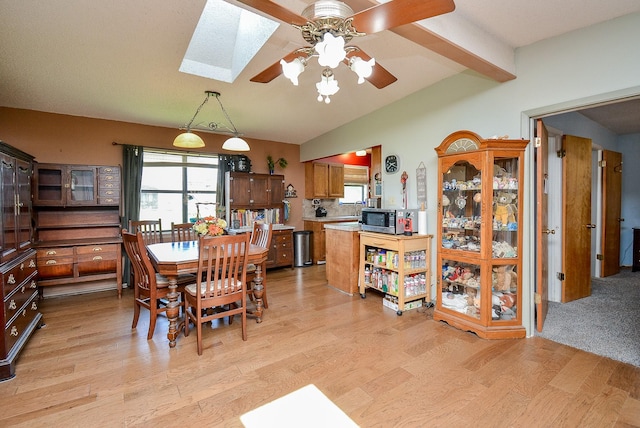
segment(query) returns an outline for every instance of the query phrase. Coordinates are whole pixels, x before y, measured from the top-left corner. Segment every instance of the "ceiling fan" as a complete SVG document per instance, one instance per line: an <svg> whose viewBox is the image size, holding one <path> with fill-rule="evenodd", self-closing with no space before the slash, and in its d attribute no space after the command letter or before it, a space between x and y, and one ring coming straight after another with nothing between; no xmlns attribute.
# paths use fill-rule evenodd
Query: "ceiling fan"
<svg viewBox="0 0 640 428"><path fill-rule="evenodd" d="M358 84L367 80L379 89L386 87L398 79L357 46L347 44L354 38L374 33L453 11L455 7L453 0L395 0L371 6L372 2L368 0L349 0L350 4L364 9L355 13L351 7L345 3L337 0L319 0L305 8L300 15L285 8L270 0L235 0L238 2L267 14L300 30L303 38L310 45L294 50L249 80L253 82L268 83L281 74L290 79L294 85L298 85L298 76L306 68L309 58L316 57L323 68L320 82L316 84L318 91L318 101L330 102L330 96L336 93L339 88L332 70L342 62L358 75Z"/></svg>

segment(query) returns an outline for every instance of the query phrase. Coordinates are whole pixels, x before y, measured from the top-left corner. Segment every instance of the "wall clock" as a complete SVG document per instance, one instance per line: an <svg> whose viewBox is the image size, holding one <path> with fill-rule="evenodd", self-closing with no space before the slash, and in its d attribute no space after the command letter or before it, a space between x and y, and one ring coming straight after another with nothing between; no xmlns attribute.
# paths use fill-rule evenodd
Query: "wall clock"
<svg viewBox="0 0 640 428"><path fill-rule="evenodd" d="M387 173L392 174L398 172L398 171L400 167L400 160L398 155L393 154L386 156L384 166L385 164L385 170Z"/></svg>

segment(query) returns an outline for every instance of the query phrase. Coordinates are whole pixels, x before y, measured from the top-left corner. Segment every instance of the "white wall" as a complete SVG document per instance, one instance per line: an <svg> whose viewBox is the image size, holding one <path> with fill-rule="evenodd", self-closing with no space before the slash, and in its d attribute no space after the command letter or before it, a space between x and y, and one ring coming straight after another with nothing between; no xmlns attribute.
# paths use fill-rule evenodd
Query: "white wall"
<svg viewBox="0 0 640 428"><path fill-rule="evenodd" d="M508 135L512 138L531 139L529 117L546 115L597 102L640 94L640 49L636 48L640 36L640 14L632 14L591 27L573 32L519 49L516 53L517 79L499 85L473 72L465 72L441 82L306 143L301 146L301 160L304 161L380 144L384 155L397 152L401 157L401 171L406 170L409 175L409 194L410 208L416 204L415 185L410 185L421 160L427 167L429 232L435 234L435 219L437 159L434 150L448 134L458 130L468 129L486 138L495 135ZM531 212L525 216L523 251L523 292L526 299L532 293L534 257ZM384 201L401 199L401 184L398 175L383 175ZM532 185L533 148L530 144L526 152L527 176L525 183L525 209L533 210ZM528 334L533 333L533 314L529 300L522 311ZM434 271L439 272L433 258Z"/></svg>

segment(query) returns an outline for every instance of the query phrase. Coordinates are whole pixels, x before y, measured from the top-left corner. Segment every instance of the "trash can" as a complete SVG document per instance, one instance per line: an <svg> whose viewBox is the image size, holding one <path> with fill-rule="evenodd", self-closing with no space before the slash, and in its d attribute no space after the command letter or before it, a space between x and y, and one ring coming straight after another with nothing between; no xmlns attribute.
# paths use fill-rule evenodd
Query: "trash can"
<svg viewBox="0 0 640 428"><path fill-rule="evenodd" d="M311 266L313 263L311 253L311 237L312 231L306 230L301 231L293 231L294 245L294 267L300 267Z"/></svg>

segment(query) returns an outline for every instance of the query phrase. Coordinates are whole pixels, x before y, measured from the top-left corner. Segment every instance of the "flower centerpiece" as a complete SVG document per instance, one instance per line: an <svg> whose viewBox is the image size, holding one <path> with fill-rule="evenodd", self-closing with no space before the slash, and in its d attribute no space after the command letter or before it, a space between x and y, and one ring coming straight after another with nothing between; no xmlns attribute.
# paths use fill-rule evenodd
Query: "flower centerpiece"
<svg viewBox="0 0 640 428"><path fill-rule="evenodd" d="M227 226L226 220L212 216L206 216L196 221L193 226L194 231L200 236L216 236L223 235Z"/></svg>

